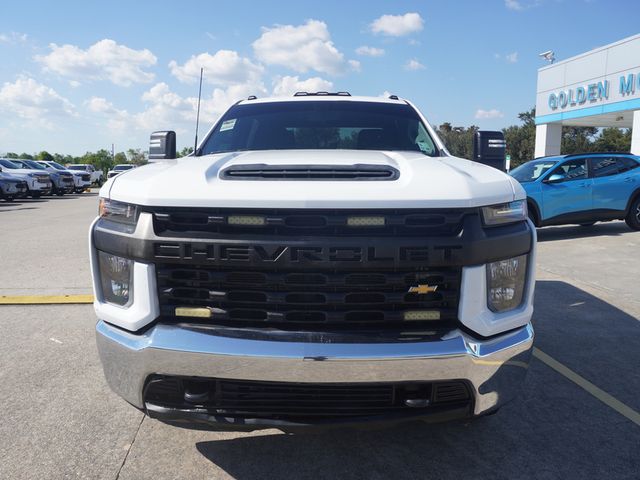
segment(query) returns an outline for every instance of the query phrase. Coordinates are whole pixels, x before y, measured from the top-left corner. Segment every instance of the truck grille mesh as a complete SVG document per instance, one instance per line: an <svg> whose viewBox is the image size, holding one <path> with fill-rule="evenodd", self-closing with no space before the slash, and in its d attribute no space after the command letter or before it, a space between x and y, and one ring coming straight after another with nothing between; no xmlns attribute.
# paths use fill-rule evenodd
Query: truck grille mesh
<svg viewBox="0 0 640 480"><path fill-rule="evenodd" d="M153 209L155 234L168 237L187 236L213 236L229 234L298 236L302 235L355 236L371 235L380 236L453 236L461 233L464 215L471 210L421 209L377 209L355 210L321 209L194 209L175 208L171 209Z"/></svg>
<svg viewBox="0 0 640 480"><path fill-rule="evenodd" d="M461 381L400 383L327 384L270 382L205 378L187 378L155 375L150 378L145 389L145 402L172 408L205 408L210 414L278 418L312 418L350 416L370 416L405 411L418 413L432 408L457 406L469 404L470 396L467 386ZM417 398L428 400L422 408L408 407L404 401ZM191 402L185 401L185 392L193 389L200 393L199 399Z"/></svg>
<svg viewBox="0 0 640 480"><path fill-rule="evenodd" d="M160 264L156 266L161 311L164 316L173 317L176 307L209 307L213 313L210 322L220 324L262 326L319 330L349 328L363 329L379 327L405 329L450 325L456 320L460 283L460 268L431 268L418 271L403 270L381 271L319 270L312 267L304 271L238 270L179 264ZM420 293L414 290L420 285L429 286L432 291Z"/></svg>

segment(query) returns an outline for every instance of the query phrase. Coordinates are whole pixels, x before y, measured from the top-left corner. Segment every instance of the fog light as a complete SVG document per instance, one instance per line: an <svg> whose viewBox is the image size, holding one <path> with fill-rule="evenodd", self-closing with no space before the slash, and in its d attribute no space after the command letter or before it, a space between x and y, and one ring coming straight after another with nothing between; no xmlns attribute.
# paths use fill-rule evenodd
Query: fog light
<svg viewBox="0 0 640 480"><path fill-rule="evenodd" d="M381 226L385 226L385 217L381 216L371 216L367 217L347 217L347 225L353 227Z"/></svg>
<svg viewBox="0 0 640 480"><path fill-rule="evenodd" d="M404 312L404 320L407 321L434 320L440 320L440 312L432 310L416 310L414 311L408 311Z"/></svg>
<svg viewBox="0 0 640 480"><path fill-rule="evenodd" d="M227 221L229 225L257 226L263 226L267 223L265 217L259 216L229 216Z"/></svg>
<svg viewBox="0 0 640 480"><path fill-rule="evenodd" d="M503 312L517 308L522 302L526 276L527 260L527 255L520 256L487 264L487 302L489 309L495 312Z"/></svg>
<svg viewBox="0 0 640 480"><path fill-rule="evenodd" d="M131 289L132 285L133 265L133 261L125 258L109 254L102 252L98 252L100 277L103 297L106 302L120 306L128 306L132 300L132 293Z"/></svg>

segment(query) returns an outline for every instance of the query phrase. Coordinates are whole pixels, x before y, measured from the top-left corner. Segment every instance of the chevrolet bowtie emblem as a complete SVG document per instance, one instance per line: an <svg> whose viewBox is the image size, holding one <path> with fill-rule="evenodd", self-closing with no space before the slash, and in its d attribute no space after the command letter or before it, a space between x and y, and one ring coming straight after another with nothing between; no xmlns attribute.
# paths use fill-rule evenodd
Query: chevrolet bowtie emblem
<svg viewBox="0 0 640 480"><path fill-rule="evenodd" d="M424 285L420 284L417 286L411 286L408 291L408 293L427 294L436 291L438 287L437 286Z"/></svg>

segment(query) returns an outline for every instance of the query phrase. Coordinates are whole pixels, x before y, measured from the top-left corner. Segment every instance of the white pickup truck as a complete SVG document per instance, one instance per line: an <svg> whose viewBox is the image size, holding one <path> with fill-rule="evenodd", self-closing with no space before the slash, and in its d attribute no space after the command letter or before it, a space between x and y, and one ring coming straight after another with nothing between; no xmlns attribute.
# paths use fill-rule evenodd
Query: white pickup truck
<svg viewBox="0 0 640 480"><path fill-rule="evenodd" d="M91 184L94 184L98 186L101 186L103 182L103 172L90 164L68 164L66 167L68 170L76 172L84 172L90 175Z"/></svg>
<svg viewBox="0 0 640 480"><path fill-rule="evenodd" d="M425 118L410 102L399 98L354 97L347 94L301 93L289 98L248 99L238 102L222 115L191 156L176 159L175 132L157 132L151 137L150 164L112 177L101 189L99 215L90 227L90 253L97 318L97 343L107 381L128 403L167 423L227 430L250 430L275 427L286 430L332 425L469 418L493 413L517 393L527 370L534 336L531 324L535 278L536 230L527 218L525 191L515 180L495 168L451 156Z"/></svg>

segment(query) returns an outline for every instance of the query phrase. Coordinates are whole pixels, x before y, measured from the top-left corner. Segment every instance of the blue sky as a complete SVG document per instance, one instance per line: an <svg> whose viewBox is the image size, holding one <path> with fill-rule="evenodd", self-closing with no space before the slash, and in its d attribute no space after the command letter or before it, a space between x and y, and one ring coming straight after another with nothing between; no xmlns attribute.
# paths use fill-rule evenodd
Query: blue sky
<svg viewBox="0 0 640 480"><path fill-rule="evenodd" d="M229 104L248 95L289 94L296 90L345 90L355 94L378 96L388 92L413 100L433 124L476 125L490 130L517 123L517 114L534 106L537 69L544 65L536 54L552 48L560 60L638 33L637 1L591 0L498 0L437 2L425 1L236 1L124 2L36 2L25 0L3 4L0 31L0 153L49 151L76 155L115 145L116 151L146 147L151 130L177 129L179 147L192 144L199 66L205 66L201 134Z"/></svg>

